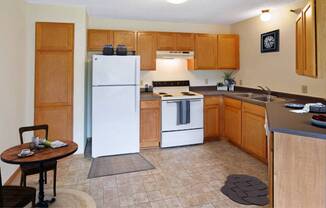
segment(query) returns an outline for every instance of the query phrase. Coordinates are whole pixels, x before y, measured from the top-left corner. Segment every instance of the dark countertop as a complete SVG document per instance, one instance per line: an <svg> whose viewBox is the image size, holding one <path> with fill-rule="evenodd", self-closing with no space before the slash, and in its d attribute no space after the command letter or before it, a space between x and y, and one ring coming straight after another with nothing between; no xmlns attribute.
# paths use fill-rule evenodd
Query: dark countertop
<svg viewBox="0 0 326 208"><path fill-rule="evenodd" d="M282 100L266 103L260 101L256 101L249 98L240 97L235 94L240 93L261 93L259 90L246 88L237 87L235 92L217 91L215 86L211 86L209 87L192 87L191 90L204 95L205 96L216 96L220 95L237 99L247 102L263 106L266 106L267 117L270 130L274 132L286 133L291 134L322 139L326 139L326 129L318 127L311 125L310 121L313 113L309 113L301 114L293 113L289 111L290 109L283 107L286 102L304 103L319 102L326 104L325 100L318 98L303 96L277 92L274 92L271 94L286 99L286 101Z"/></svg>
<svg viewBox="0 0 326 208"><path fill-rule="evenodd" d="M161 98L160 96L152 92L141 92L140 97L141 97L141 101L152 100L160 100Z"/></svg>
<svg viewBox="0 0 326 208"><path fill-rule="evenodd" d="M311 125L310 121L312 117L313 113L307 113L299 114L290 112L288 108L284 107L285 102L272 102L266 104L267 115L270 131L297 135L318 138L322 139L326 139L326 129L318 127ZM300 101L295 103L301 103Z"/></svg>

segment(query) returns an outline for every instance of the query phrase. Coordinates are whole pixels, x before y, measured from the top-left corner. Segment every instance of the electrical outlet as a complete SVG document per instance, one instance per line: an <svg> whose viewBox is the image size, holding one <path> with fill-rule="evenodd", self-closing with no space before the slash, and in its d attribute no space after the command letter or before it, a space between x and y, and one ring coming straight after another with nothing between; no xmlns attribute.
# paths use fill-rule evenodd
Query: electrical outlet
<svg viewBox="0 0 326 208"><path fill-rule="evenodd" d="M208 84L208 79L205 79L205 84Z"/></svg>
<svg viewBox="0 0 326 208"><path fill-rule="evenodd" d="M302 85L301 88L302 93L307 94L308 92L308 86L306 85Z"/></svg>
<svg viewBox="0 0 326 208"><path fill-rule="evenodd" d="M243 85L243 81L241 80L239 80L239 85L242 86Z"/></svg>

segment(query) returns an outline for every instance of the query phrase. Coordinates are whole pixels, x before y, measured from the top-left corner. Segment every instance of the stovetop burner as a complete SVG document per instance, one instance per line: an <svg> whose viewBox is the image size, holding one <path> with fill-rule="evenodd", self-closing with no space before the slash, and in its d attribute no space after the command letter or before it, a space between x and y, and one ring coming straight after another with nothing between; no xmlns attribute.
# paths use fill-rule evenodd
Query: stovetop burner
<svg viewBox="0 0 326 208"><path fill-rule="evenodd" d="M173 97L173 95L168 94L164 94L163 97Z"/></svg>
<svg viewBox="0 0 326 208"><path fill-rule="evenodd" d="M180 92L184 95L189 96L195 96L195 94L188 92Z"/></svg>
<svg viewBox="0 0 326 208"><path fill-rule="evenodd" d="M166 95L168 93L162 92L157 93L160 95Z"/></svg>

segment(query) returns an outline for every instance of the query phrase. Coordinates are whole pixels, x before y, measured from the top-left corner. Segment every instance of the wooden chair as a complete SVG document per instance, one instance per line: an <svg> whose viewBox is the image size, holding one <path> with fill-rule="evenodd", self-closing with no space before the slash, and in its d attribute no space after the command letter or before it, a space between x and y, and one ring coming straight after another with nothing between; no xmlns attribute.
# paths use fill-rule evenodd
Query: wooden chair
<svg viewBox="0 0 326 208"><path fill-rule="evenodd" d="M35 207L36 189L34 188L29 187L13 186L2 186L1 171L0 172L0 207L24 207L30 203L31 201L32 203L32 207Z"/></svg>
<svg viewBox="0 0 326 208"><path fill-rule="evenodd" d="M26 179L28 175L30 175L39 174L40 170L39 164L23 164L25 165L20 165L21 171L21 178L20 185L26 187ZM45 175L44 177L45 185L47 182L47 171L49 171L53 170L53 195L56 196L56 179L57 165L57 161L48 161L50 162L45 162L43 163L43 167L45 171ZM45 139L48 139L48 125L36 125L38 126L33 126L23 127L19 128L20 140L22 145L24 143L23 136L24 132L37 131L45 131Z"/></svg>

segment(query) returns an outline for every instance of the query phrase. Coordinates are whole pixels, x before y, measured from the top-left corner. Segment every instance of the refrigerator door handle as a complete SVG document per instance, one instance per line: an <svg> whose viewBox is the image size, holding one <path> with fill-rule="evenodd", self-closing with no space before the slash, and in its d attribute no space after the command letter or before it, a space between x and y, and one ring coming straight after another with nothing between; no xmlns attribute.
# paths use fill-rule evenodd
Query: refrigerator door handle
<svg viewBox="0 0 326 208"><path fill-rule="evenodd" d="M138 112L139 111L140 97L140 92L138 91L139 87L139 76L140 72L139 74L138 64L138 60L136 57L135 62L135 112Z"/></svg>

